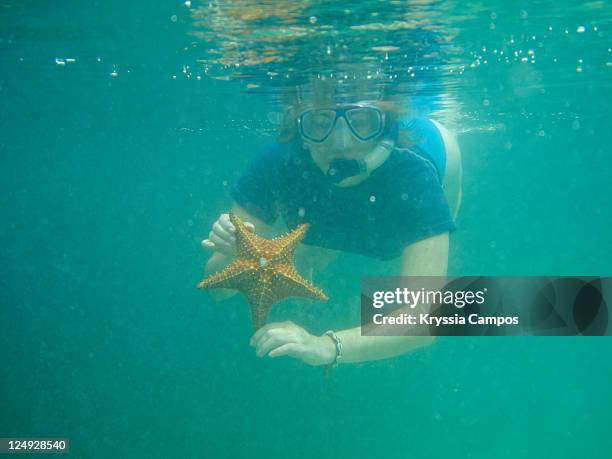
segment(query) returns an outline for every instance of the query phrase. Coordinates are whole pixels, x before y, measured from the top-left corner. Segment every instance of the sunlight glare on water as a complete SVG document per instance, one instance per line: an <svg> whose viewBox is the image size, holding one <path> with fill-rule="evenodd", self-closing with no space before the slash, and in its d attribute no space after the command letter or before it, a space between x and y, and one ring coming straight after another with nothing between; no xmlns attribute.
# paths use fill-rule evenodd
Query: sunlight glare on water
<svg viewBox="0 0 612 459"><path fill-rule="evenodd" d="M403 95L416 96L422 110L435 108L440 114L456 121L459 116L466 129L493 129L518 110L526 118L535 107L544 108L558 118L571 118L577 115L557 94L578 90L586 83L591 87L607 90L612 57L604 31L610 23L612 14L604 2L591 2L579 5L571 1L560 2L544 1L485 5L478 3L430 0L413 2L366 1L351 5L321 1L299 2L265 2L246 1L212 2L190 10L193 21L190 35L197 39L188 53L193 59L183 77L202 76L224 80L234 79L243 82L244 90L271 94L272 98L310 77L348 81L356 77L376 78L380 83Z"/></svg>

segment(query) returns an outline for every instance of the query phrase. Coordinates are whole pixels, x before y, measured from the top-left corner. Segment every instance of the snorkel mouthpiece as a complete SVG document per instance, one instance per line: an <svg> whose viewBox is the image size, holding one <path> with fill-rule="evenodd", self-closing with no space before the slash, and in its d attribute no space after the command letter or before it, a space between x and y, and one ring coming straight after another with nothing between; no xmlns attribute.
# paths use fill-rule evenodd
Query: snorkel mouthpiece
<svg viewBox="0 0 612 459"><path fill-rule="evenodd" d="M354 159L346 159L338 158L331 161L330 166L327 171L326 176L332 183L336 184L347 178L361 174L367 170L366 162L362 159L358 160Z"/></svg>

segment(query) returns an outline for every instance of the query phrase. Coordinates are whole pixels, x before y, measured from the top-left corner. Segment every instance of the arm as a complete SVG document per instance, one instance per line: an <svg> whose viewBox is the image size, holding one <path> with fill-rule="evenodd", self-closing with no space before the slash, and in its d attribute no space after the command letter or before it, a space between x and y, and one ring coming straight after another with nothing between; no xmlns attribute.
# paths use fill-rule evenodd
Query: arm
<svg viewBox="0 0 612 459"><path fill-rule="evenodd" d="M336 332L343 345L343 362L351 363L388 358L411 351L420 347L431 344L435 338L430 336L400 336L396 337L388 336L361 336L361 326ZM448 233L443 233L424 240L416 242L405 248L402 255L401 264L401 276L446 276L447 272L449 244L449 238ZM331 339L326 336L318 337L327 341L328 352L335 356L335 346Z"/></svg>

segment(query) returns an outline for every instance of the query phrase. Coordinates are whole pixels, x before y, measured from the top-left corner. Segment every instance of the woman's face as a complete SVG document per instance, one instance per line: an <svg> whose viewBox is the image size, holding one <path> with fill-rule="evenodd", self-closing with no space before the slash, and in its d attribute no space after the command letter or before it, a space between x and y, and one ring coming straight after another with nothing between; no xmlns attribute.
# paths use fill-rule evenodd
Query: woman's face
<svg viewBox="0 0 612 459"><path fill-rule="evenodd" d="M304 136L307 126L305 118L301 118L300 131L304 145L309 151L312 159L324 174L328 172L331 162L338 159L355 160L362 160L380 144L383 137L381 133L368 140L361 140L354 132L358 133L363 138L368 138L367 132L373 132L368 126L375 125L383 129L385 117L384 112L378 104L381 94L380 89L375 82L362 78L345 82L329 80L312 80L304 86L298 88L299 98L296 114L299 116L310 110L323 110L327 112L319 118L315 115L310 119L313 132L324 136L323 141L314 141L315 135L310 138ZM350 177L336 183L337 186L353 186L368 177L369 171ZM349 105L357 105L374 107L368 112L359 110L341 111ZM325 127L333 123L333 128L330 133Z"/></svg>
<svg viewBox="0 0 612 459"><path fill-rule="evenodd" d="M315 142L303 137L304 145L310 152L312 159L325 175L328 171L331 162L338 159L363 160L368 153L378 146L381 140L381 135L368 140L362 140L354 134L352 129L348 125L346 118L342 116L338 116L335 121L335 124L330 134L321 142ZM336 184L339 186L351 186L358 183L368 176L367 172L356 176L347 178ZM342 108L344 104L317 104L308 108L309 110L318 109L328 110ZM358 121L353 118L354 126Z"/></svg>

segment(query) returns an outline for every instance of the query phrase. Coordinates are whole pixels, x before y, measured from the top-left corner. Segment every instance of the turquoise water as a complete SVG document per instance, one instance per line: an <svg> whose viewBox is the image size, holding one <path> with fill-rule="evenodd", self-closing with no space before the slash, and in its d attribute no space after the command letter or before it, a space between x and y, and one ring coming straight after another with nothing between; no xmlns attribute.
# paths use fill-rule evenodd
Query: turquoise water
<svg viewBox="0 0 612 459"><path fill-rule="evenodd" d="M450 275L612 275L611 128L609 121L612 11L606 2L461 2L461 7L445 2L316 2L309 9L294 2L276 2L275 18L252 25L253 1L209 3L65 2L60 5L7 1L0 8L1 96L0 243L0 436L70 437L73 457L429 457L433 458L610 457L612 342L607 338L440 338L433 346L395 359L340 367L331 381L320 370L290 359L258 359L249 345L249 310L241 297L217 303L195 288L209 255L199 245L220 213L231 205L227 191L255 150L273 138L283 82L319 70L303 56L327 53L327 46L350 60L392 61L396 69L427 85L415 89L407 79L406 87L430 114L456 132L463 154L463 204L451 239ZM394 266L346 255L315 278L331 297L330 303L285 302L274 309L272 319L293 320L316 333L357 324L359 278L370 273L394 273ZM407 36L350 27L373 23L387 25L406 21ZM258 56L274 42L273 56L289 57L235 68L245 55Z"/></svg>

